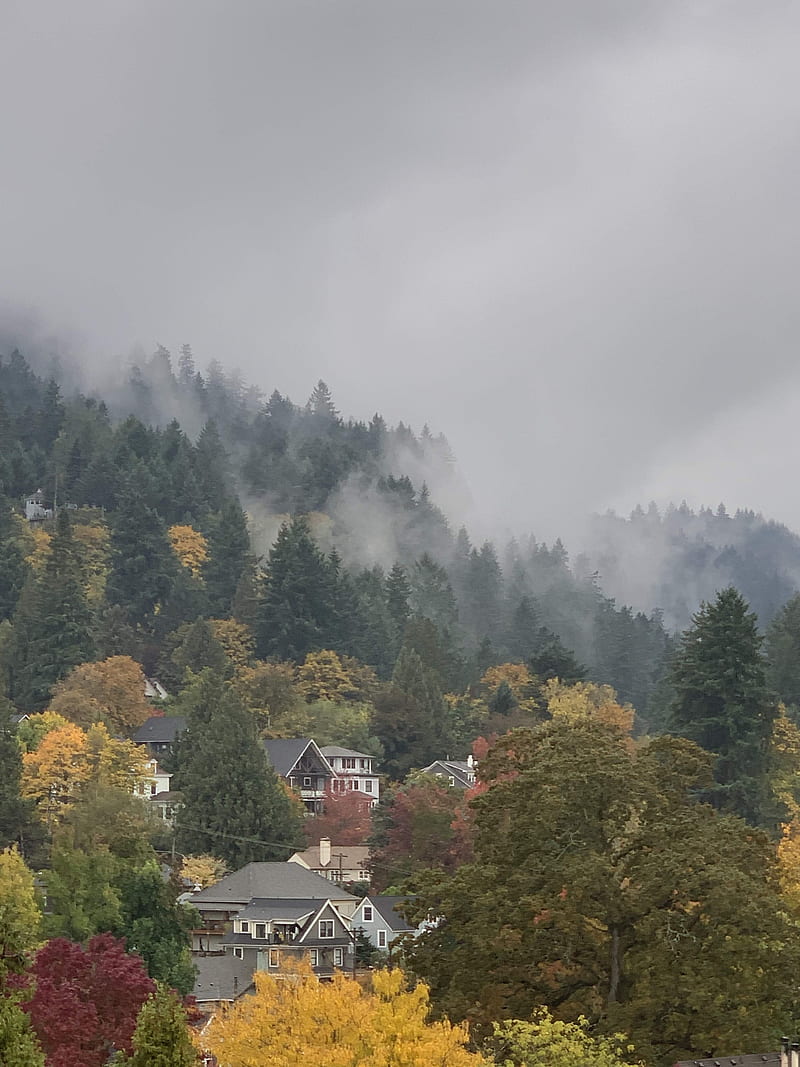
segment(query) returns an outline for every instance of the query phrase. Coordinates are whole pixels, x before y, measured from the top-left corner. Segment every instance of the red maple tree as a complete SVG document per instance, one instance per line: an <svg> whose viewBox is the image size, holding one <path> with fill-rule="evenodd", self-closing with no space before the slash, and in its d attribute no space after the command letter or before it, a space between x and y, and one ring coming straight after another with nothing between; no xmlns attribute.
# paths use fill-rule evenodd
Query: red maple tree
<svg viewBox="0 0 800 1067"><path fill-rule="evenodd" d="M131 1051L131 1040L141 1005L156 988L139 956L126 953L124 940L115 939L111 934L100 934L90 939L85 947L63 938L51 939L36 955L29 973L36 983L33 998L24 1004L46 1056L47 1067L103 1067L114 1050Z"/></svg>

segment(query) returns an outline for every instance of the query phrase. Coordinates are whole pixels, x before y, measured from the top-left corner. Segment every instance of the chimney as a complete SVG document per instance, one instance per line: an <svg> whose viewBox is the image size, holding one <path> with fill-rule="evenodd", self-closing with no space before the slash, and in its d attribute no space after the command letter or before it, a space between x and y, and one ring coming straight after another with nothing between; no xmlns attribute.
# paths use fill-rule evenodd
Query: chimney
<svg viewBox="0 0 800 1067"><path fill-rule="evenodd" d="M320 865L325 868L329 865L331 858L331 842L329 837L324 837L320 839L319 848L319 853Z"/></svg>
<svg viewBox="0 0 800 1067"><path fill-rule="evenodd" d="M796 1042L793 1042L790 1047L790 1067L800 1067L800 1043Z"/></svg>
<svg viewBox="0 0 800 1067"><path fill-rule="evenodd" d="M781 1040L780 1063L780 1067L790 1067L789 1051L790 1045L790 1039L787 1037L782 1037Z"/></svg>
<svg viewBox="0 0 800 1067"><path fill-rule="evenodd" d="M472 769L474 766L474 758L472 754L469 754L466 761L469 768Z"/></svg>

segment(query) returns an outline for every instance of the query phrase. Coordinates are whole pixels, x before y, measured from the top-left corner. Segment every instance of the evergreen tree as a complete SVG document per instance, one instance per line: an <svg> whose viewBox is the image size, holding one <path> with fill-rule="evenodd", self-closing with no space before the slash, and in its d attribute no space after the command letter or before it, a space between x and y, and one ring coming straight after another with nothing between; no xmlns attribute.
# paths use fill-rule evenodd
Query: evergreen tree
<svg viewBox="0 0 800 1067"><path fill-rule="evenodd" d="M386 598L388 610L394 624L396 633L401 639L411 612L410 606L411 590L406 571L397 561L393 566L386 579Z"/></svg>
<svg viewBox="0 0 800 1067"><path fill-rule="evenodd" d="M782 701L794 710L795 717L800 713L800 592L789 600L777 614L767 629L765 647L767 659L767 680Z"/></svg>
<svg viewBox="0 0 800 1067"><path fill-rule="evenodd" d="M29 801L23 800L20 794L20 785L22 766L21 754L11 717L13 705L0 695L0 850L17 843L30 863L41 844L43 835L33 813L33 806Z"/></svg>
<svg viewBox="0 0 800 1067"><path fill-rule="evenodd" d="M159 983L157 990L141 1007L132 1040L133 1054L119 1062L127 1067L194 1067L199 1061L189 1033L185 1010L176 996L167 986Z"/></svg>
<svg viewBox="0 0 800 1067"><path fill-rule="evenodd" d="M209 558L203 569L203 573L212 614L218 618L230 616L237 588L246 566L250 550L250 541L245 514L237 501L231 500L225 504L209 525L208 536Z"/></svg>
<svg viewBox="0 0 800 1067"><path fill-rule="evenodd" d="M393 777L402 778L413 767L419 768L446 754L443 747L447 745L446 714L440 686L435 673L425 666L421 658L411 646L404 645L395 667L390 688L375 697L372 729L385 749L385 765Z"/></svg>
<svg viewBox="0 0 800 1067"><path fill-rule="evenodd" d="M12 695L16 703L26 710L38 710L44 707L55 683L68 674L71 668L93 658L92 618L86 597L83 575L72 533L67 510L58 514L57 526L43 572L39 579L27 582L19 601L14 623L14 656L11 675Z"/></svg>
<svg viewBox="0 0 800 1067"><path fill-rule="evenodd" d="M532 672L542 681L557 678L563 682L575 682L583 680L586 675L586 670L577 660L573 652L564 646L558 635L542 627L537 634L537 644L529 663Z"/></svg>
<svg viewBox="0 0 800 1067"><path fill-rule="evenodd" d="M295 517L291 523L282 527L268 557L264 593L259 608L255 631L258 655L263 658L271 657L301 662L309 652L327 647L333 613L331 574L327 561L314 542L307 520L303 517Z"/></svg>
<svg viewBox="0 0 800 1067"><path fill-rule="evenodd" d="M175 757L177 769L173 785L183 793L183 804L176 828L179 848L186 853L211 853L222 859L234 870L253 860L287 859L300 837L300 823L290 798L268 761L257 735L253 716L246 710L233 690L218 675L205 670L184 696L183 702L188 714L187 730L177 743Z"/></svg>
<svg viewBox="0 0 800 1067"><path fill-rule="evenodd" d="M0 621L12 616L24 583L28 568L16 529L10 501L2 495L2 487L0 484Z"/></svg>
<svg viewBox="0 0 800 1067"><path fill-rule="evenodd" d="M122 605L133 623L143 624L150 621L157 606L165 600L171 589L178 566L167 535L165 525L158 513L143 501L147 494L146 476L141 467L136 466L119 498L112 526L110 559L111 567L107 585L108 603Z"/></svg>
<svg viewBox="0 0 800 1067"><path fill-rule="evenodd" d="M756 824L769 821L767 777L770 745L777 704L766 686L765 662L761 649L763 640L758 631L756 618L738 591L730 587L719 593L713 603L703 605L693 618L693 625L684 633L672 666L672 682L675 692L672 714L673 730L715 754L714 785L704 795L715 807L735 813Z"/></svg>

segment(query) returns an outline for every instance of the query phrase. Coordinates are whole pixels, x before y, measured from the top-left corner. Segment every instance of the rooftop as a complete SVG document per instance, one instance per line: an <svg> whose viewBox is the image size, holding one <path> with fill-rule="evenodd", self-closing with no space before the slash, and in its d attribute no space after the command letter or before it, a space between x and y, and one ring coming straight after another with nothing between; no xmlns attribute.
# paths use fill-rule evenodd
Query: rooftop
<svg viewBox="0 0 800 1067"><path fill-rule="evenodd" d="M365 900L375 908L391 929L397 932L410 932L415 930L397 910L398 905L406 903L409 898L404 896L382 895L369 895Z"/></svg>
<svg viewBox="0 0 800 1067"><path fill-rule="evenodd" d="M369 859L369 848L365 846L337 846L333 843L327 848L328 856L327 862L323 863L320 858L320 845L318 844L293 854L289 862L300 862L313 870L319 869L334 870L340 868L347 871L367 868Z"/></svg>
<svg viewBox="0 0 800 1067"><path fill-rule="evenodd" d="M327 759L339 757L355 757L373 760L377 758L370 754L334 745L321 746L320 750Z"/></svg>
<svg viewBox="0 0 800 1067"><path fill-rule="evenodd" d="M233 1001L249 989L253 983L253 970L250 964L227 953L222 955L197 956L193 958L197 971L193 993L200 1007L204 1002L219 1001Z"/></svg>
<svg viewBox="0 0 800 1067"><path fill-rule="evenodd" d="M137 730L133 736L134 741L141 744L156 743L173 743L179 734L183 733L186 729L186 719L182 716L152 716Z"/></svg>
<svg viewBox="0 0 800 1067"><path fill-rule="evenodd" d="M195 905L232 904L243 906L255 898L295 900L350 900L354 898L325 879L299 864L288 862L252 862L238 871L226 876L217 883L192 896L191 903Z"/></svg>

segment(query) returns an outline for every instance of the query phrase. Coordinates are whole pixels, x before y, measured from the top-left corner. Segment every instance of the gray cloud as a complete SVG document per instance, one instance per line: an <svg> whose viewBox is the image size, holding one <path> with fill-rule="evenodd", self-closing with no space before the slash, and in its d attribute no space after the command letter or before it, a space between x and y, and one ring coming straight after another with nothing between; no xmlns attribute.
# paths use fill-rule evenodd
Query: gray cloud
<svg viewBox="0 0 800 1067"><path fill-rule="evenodd" d="M1 13L0 288L9 306L38 311L48 331L93 355L98 374L108 354L190 340L200 361L218 358L262 385L304 399L317 377L325 377L343 411L367 417L375 410L447 433L472 488L475 525L569 533L586 512L653 496L756 506L800 526L800 505L784 490L795 430L786 402L800 393L795 347L798 330L800 79L795 59L800 7L780 0L513 2L506 0L169 1L141 0L6 0Z"/></svg>

